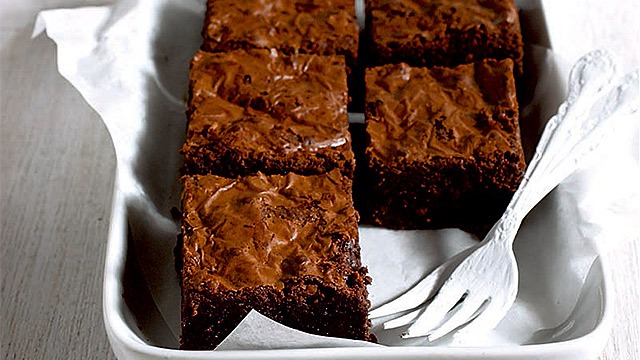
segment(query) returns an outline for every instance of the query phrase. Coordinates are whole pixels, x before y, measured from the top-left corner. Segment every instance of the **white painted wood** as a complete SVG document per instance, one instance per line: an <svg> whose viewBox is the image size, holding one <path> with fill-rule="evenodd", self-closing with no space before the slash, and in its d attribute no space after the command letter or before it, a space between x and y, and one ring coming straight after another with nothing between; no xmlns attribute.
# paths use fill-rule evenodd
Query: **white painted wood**
<svg viewBox="0 0 640 360"><path fill-rule="evenodd" d="M103 266L115 166L114 153L106 130L97 116L70 85L58 75L55 66L56 47L45 37L29 40L35 15L39 9L97 4L98 1L74 0L1 0L0 5L0 115L0 205L1 256L0 261L1 291L0 317L1 337L0 357L8 359L113 359L103 326L101 300ZM566 0L576 7L558 6L556 16L569 18L576 33L562 32L570 60L595 47L607 47L624 59L628 67L638 66L638 0ZM613 290L617 297L614 331L600 360L638 359L640 287L638 237L626 239L607 254L613 269ZM604 27L605 31L593 31L594 26ZM564 3L553 0L548 3Z"/></svg>

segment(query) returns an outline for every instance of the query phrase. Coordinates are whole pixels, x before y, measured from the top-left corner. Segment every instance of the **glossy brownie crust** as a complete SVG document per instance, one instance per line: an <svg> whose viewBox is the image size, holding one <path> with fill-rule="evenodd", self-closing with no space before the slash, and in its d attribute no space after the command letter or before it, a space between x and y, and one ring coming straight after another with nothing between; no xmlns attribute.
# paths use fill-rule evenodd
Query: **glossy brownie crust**
<svg viewBox="0 0 640 360"><path fill-rule="evenodd" d="M323 55L344 55L349 65L354 64L357 58L359 33L353 0L288 0L272 1L269 7L262 0L208 0L203 33L204 42L201 49L214 52L238 49L276 49L286 54L301 53Z"/></svg>
<svg viewBox="0 0 640 360"><path fill-rule="evenodd" d="M358 215L351 204L351 180L334 171L320 176L304 176L289 174L285 176L260 174L237 179L231 179L210 175L183 176L182 265L181 273L182 299L182 349L213 349L232 331L250 310L254 309L285 325L316 334L364 340L371 340L367 315L369 307L366 286L370 280L361 264L357 225Z"/></svg>
<svg viewBox="0 0 640 360"><path fill-rule="evenodd" d="M367 59L374 65L405 62L413 66L453 66L489 58L501 59L510 58L521 68L523 53L523 46L518 15L514 0L368 0L366 4L369 54Z"/></svg>
<svg viewBox="0 0 640 360"><path fill-rule="evenodd" d="M367 94L365 114L366 129L370 139L365 152L371 184L368 207L372 211L364 216L375 224L398 229L423 229L457 227L476 232L484 232L499 218L522 178L525 166L519 131L518 116L512 60L491 60L450 68L412 68L405 64L391 65L368 69L366 76Z"/></svg>
<svg viewBox="0 0 640 360"><path fill-rule="evenodd" d="M338 169L346 176L352 177L355 164L348 127L347 110L348 100L344 59L339 56L293 55L289 56L266 50L236 51L224 53L209 53L202 51L196 54L191 65L187 140L182 149L184 156L183 174L214 174L231 177L253 174L259 171L268 174L284 174L291 172L307 175L319 174Z"/></svg>

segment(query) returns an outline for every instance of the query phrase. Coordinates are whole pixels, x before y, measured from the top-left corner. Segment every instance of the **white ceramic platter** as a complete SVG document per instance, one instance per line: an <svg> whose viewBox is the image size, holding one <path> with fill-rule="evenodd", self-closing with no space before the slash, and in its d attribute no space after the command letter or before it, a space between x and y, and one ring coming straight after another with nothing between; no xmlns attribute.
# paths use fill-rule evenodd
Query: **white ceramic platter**
<svg viewBox="0 0 640 360"><path fill-rule="evenodd" d="M282 359L295 358L318 359L403 359L418 358L441 359L583 359L597 356L603 347L611 326L611 301L607 286L607 269L590 234L582 228L581 212L571 186L561 186L543 201L525 221L515 246L521 279L518 299L507 317L491 334L462 342L447 340L427 346L420 341L404 342L398 339L397 334L373 328L382 344L393 345L383 348L344 348L214 351L178 351L179 307L180 296L173 265L173 248L177 234L176 222L170 216L171 207L179 207L177 172L179 164L178 150L184 138L184 116L180 106L151 101L144 105L149 120L142 138L130 143L130 149L116 149L120 160L125 158L131 161L119 162L115 188L105 269L103 306L106 329L115 353L120 359ZM398 294L418 278L416 272L421 275L469 244L469 239L456 230L417 232L397 232L367 227L361 229L363 262L368 263L374 282L370 289L372 302L376 305ZM520 87L522 136L527 153L531 153L544 123L554 112L563 99L566 75L565 68L550 51L542 4L537 0L518 1L527 47L525 75ZM169 98L181 99L186 84L186 76L162 77L171 70L186 73L190 51L176 53L170 39L197 42L201 21L194 9L179 2L167 2L164 10L154 14L160 27L152 44L161 56L156 63L156 83L149 84L149 91L169 92ZM406 275L402 270L409 267L415 270ZM390 251L378 251L388 245ZM574 176L570 183L581 181Z"/></svg>

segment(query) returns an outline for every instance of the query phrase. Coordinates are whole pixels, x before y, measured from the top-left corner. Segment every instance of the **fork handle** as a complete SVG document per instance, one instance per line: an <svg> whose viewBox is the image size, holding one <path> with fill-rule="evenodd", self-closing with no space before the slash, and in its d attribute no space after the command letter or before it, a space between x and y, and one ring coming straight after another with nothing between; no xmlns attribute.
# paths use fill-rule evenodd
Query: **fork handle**
<svg viewBox="0 0 640 360"><path fill-rule="evenodd" d="M614 64L609 55L602 51L594 51L579 60L571 71L569 82L569 94L566 101L560 107L558 113L548 121L529 166L520 185L515 193L504 214L492 230L500 232L505 241L513 242L519 224L530 210L567 177L582 165L586 158L599 146L606 134L612 130L619 116L629 115L637 111L638 103L638 71L630 73L617 83L612 82L616 73Z"/></svg>

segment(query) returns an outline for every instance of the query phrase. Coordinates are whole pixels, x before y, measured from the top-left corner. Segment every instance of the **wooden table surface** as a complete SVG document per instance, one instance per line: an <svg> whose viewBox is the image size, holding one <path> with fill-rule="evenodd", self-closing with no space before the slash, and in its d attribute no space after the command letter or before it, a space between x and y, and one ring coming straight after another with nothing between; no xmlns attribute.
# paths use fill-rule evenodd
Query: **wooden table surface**
<svg viewBox="0 0 640 360"><path fill-rule="evenodd" d="M1 160L0 169L1 209L1 304L2 356L8 359L95 359L114 358L104 330L101 304L102 278L115 167L115 155L106 129L97 115L85 102L74 88L56 72L56 46L45 36L30 39L35 16L40 9L93 5L97 1L67 0L3 0L0 6L1 126L0 132ZM546 2L552 41L555 51L572 60L593 48L608 48L618 55L627 70L638 67L638 0L564 0ZM638 344L639 266L638 236L621 243L606 254L612 267L616 311L613 331L601 359L640 359Z"/></svg>

